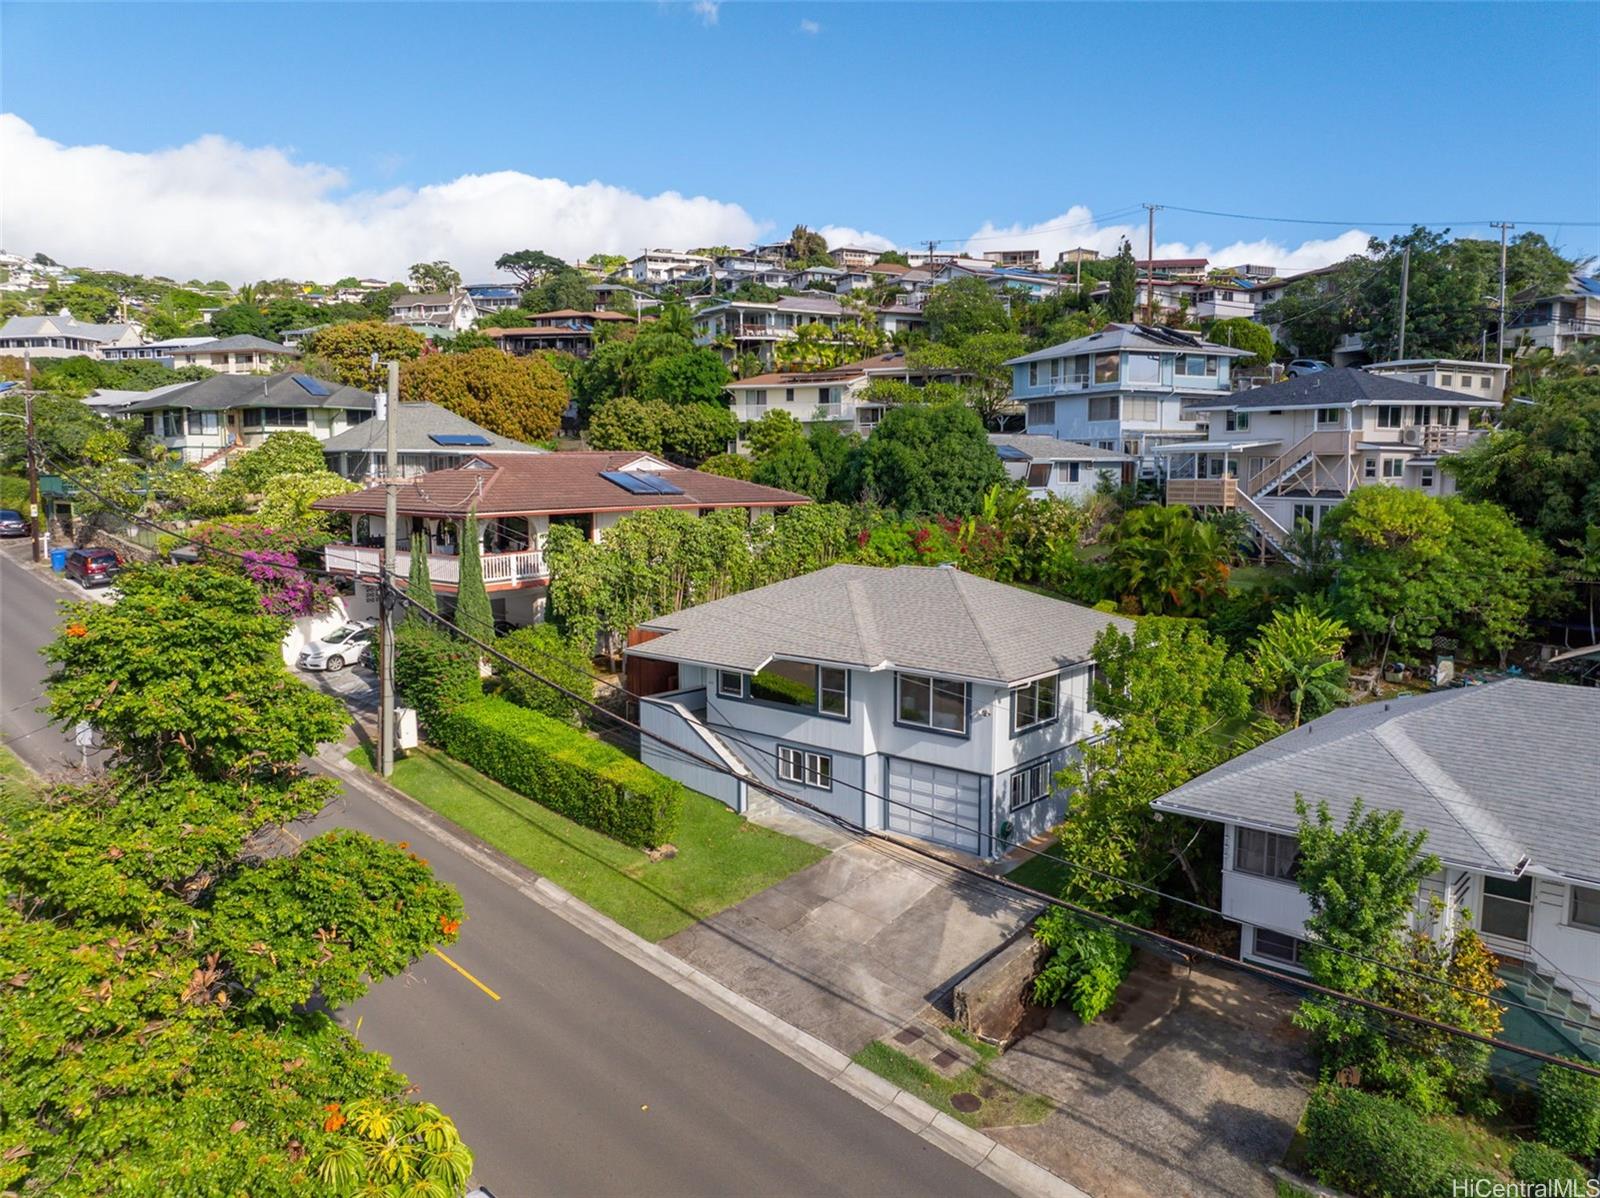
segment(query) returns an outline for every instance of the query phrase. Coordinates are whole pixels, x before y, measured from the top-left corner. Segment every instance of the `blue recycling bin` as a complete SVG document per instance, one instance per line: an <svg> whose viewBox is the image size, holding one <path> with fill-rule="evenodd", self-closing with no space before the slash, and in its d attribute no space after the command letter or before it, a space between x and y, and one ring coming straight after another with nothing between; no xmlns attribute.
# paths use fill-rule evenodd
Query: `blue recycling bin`
<svg viewBox="0 0 1600 1198"><path fill-rule="evenodd" d="M66 567L69 550L62 548L52 548L50 552L51 569L58 573L63 573Z"/></svg>

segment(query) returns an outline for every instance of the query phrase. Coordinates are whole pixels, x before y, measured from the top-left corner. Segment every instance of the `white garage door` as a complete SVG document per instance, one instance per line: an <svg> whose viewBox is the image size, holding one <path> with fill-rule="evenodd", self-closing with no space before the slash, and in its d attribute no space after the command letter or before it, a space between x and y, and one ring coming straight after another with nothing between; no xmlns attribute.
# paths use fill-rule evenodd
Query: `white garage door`
<svg viewBox="0 0 1600 1198"><path fill-rule="evenodd" d="M908 834L977 854L981 848L981 779L978 775L890 757L888 765L888 798L886 824L890 831Z"/></svg>

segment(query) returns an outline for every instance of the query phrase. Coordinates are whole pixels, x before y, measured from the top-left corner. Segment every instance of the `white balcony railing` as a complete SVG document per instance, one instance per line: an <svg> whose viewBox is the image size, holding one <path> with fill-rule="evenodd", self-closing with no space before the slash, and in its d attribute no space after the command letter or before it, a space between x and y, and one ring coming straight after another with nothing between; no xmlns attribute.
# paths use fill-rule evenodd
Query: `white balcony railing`
<svg viewBox="0 0 1600 1198"><path fill-rule="evenodd" d="M481 557L483 577L486 585L519 585L545 580L548 576L540 552L531 550L511 553L484 553ZM378 574L383 552L381 548L349 545L328 545L324 551L324 566L331 571L374 577ZM459 584L459 555L428 554L429 576L434 583L453 587ZM409 574L411 554L401 549L396 556L396 572L401 575Z"/></svg>

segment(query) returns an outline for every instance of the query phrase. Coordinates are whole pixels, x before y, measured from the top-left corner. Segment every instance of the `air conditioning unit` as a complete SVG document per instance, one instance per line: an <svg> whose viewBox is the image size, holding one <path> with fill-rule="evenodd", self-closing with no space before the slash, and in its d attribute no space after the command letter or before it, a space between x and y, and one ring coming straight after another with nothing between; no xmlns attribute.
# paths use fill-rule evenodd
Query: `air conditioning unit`
<svg viewBox="0 0 1600 1198"><path fill-rule="evenodd" d="M1405 427L1401 431L1401 443L1408 445L1416 445L1420 444L1422 430L1416 426Z"/></svg>

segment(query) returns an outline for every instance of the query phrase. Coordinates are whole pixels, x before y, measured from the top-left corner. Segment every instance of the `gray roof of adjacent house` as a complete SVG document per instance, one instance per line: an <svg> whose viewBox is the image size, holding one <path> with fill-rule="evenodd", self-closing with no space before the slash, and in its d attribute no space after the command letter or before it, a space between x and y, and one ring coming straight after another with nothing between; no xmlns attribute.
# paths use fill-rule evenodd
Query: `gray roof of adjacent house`
<svg viewBox="0 0 1600 1198"><path fill-rule="evenodd" d="M256 352L298 356L299 350L252 335L241 334L223 338L208 340L176 350L177 354L222 352Z"/></svg>
<svg viewBox="0 0 1600 1198"><path fill-rule="evenodd" d="M1487 396L1479 397L1410 381L1403 377L1378 374L1354 366L1319 371L1268 385L1209 399L1188 401L1186 407L1196 410L1247 410L1409 404L1427 404L1457 406L1500 406Z"/></svg>
<svg viewBox="0 0 1600 1198"><path fill-rule="evenodd" d="M642 626L666 634L628 649L640 656L692 662L742 672L755 672L776 657L810 660L869 670L899 669L1008 685L1091 659L1094 640L1109 624L1131 633L1131 620L971 575L951 567L833 565L824 569L651 620Z"/></svg>
<svg viewBox="0 0 1600 1198"><path fill-rule="evenodd" d="M49 336L53 333L60 336L73 336L91 340L112 341L124 336L132 326L125 323L111 323L103 324L80 321L70 315L53 314L40 316L12 316L0 328L0 338Z"/></svg>
<svg viewBox="0 0 1600 1198"><path fill-rule="evenodd" d="M179 387L163 388L128 406L125 410L132 413L169 408L200 410L224 410L240 408L279 407L333 408L370 411L375 409L374 395L354 387L325 382L300 373L285 373L266 377L247 375L220 375Z"/></svg>
<svg viewBox="0 0 1600 1198"><path fill-rule="evenodd" d="M194 385L190 380L165 385L144 391L104 388L97 388L82 401L86 406L97 409L127 409L130 405L151 400Z"/></svg>
<svg viewBox="0 0 1600 1198"><path fill-rule="evenodd" d="M1007 360L1006 366L1067 356L1124 350L1166 352L1195 352L1228 357L1248 356L1248 351L1206 342L1199 336L1161 327L1130 323L1114 323L1084 337Z"/></svg>
<svg viewBox="0 0 1600 1198"><path fill-rule="evenodd" d="M1161 810L1292 833L1299 826L1293 803L1298 793L1313 807L1325 800L1335 820L1343 821L1357 795L1369 809L1401 811L1407 829L1428 831L1426 849L1453 865L1507 876L1522 869L1600 884L1600 689L1512 679L1339 710L1280 736L1180 786L1154 802Z"/></svg>
<svg viewBox="0 0 1600 1198"><path fill-rule="evenodd" d="M1042 435L990 433L987 438L998 449L1005 447L1016 450L1032 460L1063 461L1102 461L1108 463L1119 463L1131 460L1127 455L1084 444Z"/></svg>
<svg viewBox="0 0 1600 1198"><path fill-rule="evenodd" d="M430 402L401 404L397 432L398 452L410 454L512 452L542 453L547 451L494 433L445 408ZM322 442L324 453L351 452L382 452L386 447L386 420L375 418L350 427ZM440 443L431 438L437 437L479 436L488 442L468 447Z"/></svg>

